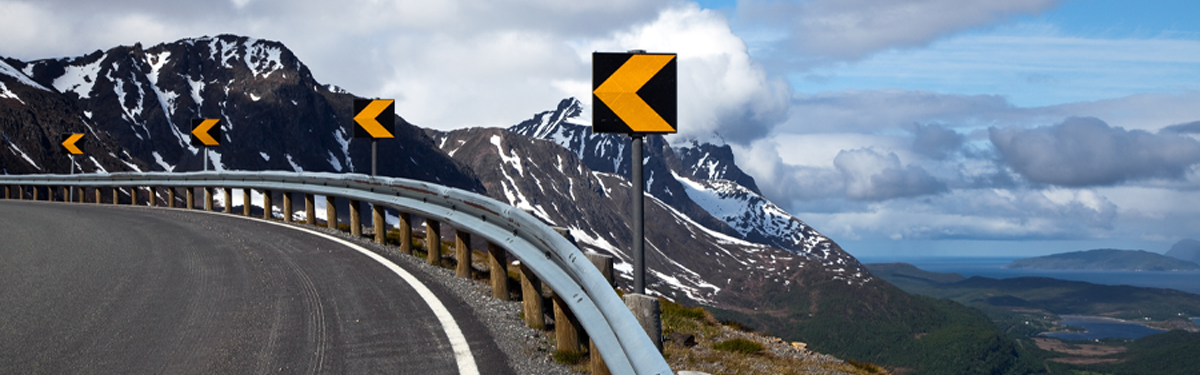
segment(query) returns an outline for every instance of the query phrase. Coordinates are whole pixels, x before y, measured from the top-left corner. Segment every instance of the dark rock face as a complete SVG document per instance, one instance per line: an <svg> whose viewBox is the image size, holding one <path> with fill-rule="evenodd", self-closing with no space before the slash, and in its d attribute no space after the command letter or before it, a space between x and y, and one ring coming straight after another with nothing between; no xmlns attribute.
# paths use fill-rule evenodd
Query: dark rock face
<svg viewBox="0 0 1200 375"><path fill-rule="evenodd" d="M87 140L76 143L86 155L75 157L74 173L89 172L111 168L126 170L136 168L147 168L145 164L130 155L126 148L118 146L106 132L98 131L82 114L75 102L30 79L5 60L0 60L0 149L0 173L12 174L71 173L71 159L62 145L60 135L68 133L86 133Z"/></svg>
<svg viewBox="0 0 1200 375"><path fill-rule="evenodd" d="M693 141L690 146L673 148L681 163L681 168L691 177L702 180L728 180L744 187L757 195L762 195L753 178L740 169L735 163L732 149L727 145L718 146L707 143L701 144Z"/></svg>
<svg viewBox="0 0 1200 375"><path fill-rule="evenodd" d="M106 136L99 143L118 145L143 171L202 171L204 151L189 144L192 118L221 118L223 133L220 146L209 149L210 168L234 170L291 170L370 173L370 140L353 138L352 104L355 97L333 86L322 85L289 49L277 42L227 35L176 41L145 48L139 44L95 52L81 57L9 63L40 85L56 92L82 124ZM436 146L422 131L398 117L395 139L379 140L379 175L420 179L480 192L481 187L468 170L436 150ZM120 163L100 163L109 171L131 170Z"/></svg>

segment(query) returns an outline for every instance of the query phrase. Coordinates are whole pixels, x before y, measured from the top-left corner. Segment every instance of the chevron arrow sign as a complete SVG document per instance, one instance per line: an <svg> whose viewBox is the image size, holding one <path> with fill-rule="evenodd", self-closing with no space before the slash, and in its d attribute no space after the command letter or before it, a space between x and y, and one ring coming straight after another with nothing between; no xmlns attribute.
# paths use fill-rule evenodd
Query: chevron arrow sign
<svg viewBox="0 0 1200 375"><path fill-rule="evenodd" d="M355 99L354 106L355 113L354 120L356 124L354 135L355 138L371 138L375 139L388 138L394 138L392 131L395 121L395 111L394 100L385 100L381 99L371 100L367 100Z"/></svg>
<svg viewBox="0 0 1200 375"><path fill-rule="evenodd" d="M61 144L69 154L76 155L83 155L82 149L78 148L77 142L81 140L84 136L84 134L78 133L68 133L61 136L62 140Z"/></svg>
<svg viewBox="0 0 1200 375"><path fill-rule="evenodd" d="M649 53L605 53L595 52L593 56L593 133L677 133L677 111L676 54Z"/></svg>
<svg viewBox="0 0 1200 375"><path fill-rule="evenodd" d="M220 119L192 119L191 145L196 147L213 146L219 146L219 141L221 134Z"/></svg>

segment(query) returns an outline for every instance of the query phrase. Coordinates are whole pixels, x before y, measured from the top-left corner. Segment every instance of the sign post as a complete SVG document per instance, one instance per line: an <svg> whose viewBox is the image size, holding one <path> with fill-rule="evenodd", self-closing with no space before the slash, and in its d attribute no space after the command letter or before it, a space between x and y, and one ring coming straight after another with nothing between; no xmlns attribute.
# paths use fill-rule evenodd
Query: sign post
<svg viewBox="0 0 1200 375"><path fill-rule="evenodd" d="M676 54L648 53L642 50L632 50L627 53L593 53L593 133L621 133L630 135L632 159L632 222L633 232L632 251L634 274L633 293L645 294L644 215L643 138L647 134L668 134L677 132L677 82Z"/></svg>
<svg viewBox="0 0 1200 375"><path fill-rule="evenodd" d="M75 161L74 156L83 154L82 150L78 147L77 143L85 136L81 133L67 133L61 135L61 144L68 154L70 161L70 170L69 174L73 175ZM67 198L69 202L74 201L73 195L76 188L71 187Z"/></svg>
<svg viewBox="0 0 1200 375"><path fill-rule="evenodd" d="M219 141L221 134L220 119L193 119L192 122L193 129L192 130L191 144L196 147L202 147L204 152L203 159L204 167L204 171L208 172L208 146L219 146Z"/></svg>
<svg viewBox="0 0 1200 375"><path fill-rule="evenodd" d="M371 176L375 176L377 172L377 141L381 138L394 138L395 117L394 100L389 100L378 99L374 100L356 99L354 103L354 120L357 125L354 131L354 138L370 138L372 142L371 158L372 162Z"/></svg>

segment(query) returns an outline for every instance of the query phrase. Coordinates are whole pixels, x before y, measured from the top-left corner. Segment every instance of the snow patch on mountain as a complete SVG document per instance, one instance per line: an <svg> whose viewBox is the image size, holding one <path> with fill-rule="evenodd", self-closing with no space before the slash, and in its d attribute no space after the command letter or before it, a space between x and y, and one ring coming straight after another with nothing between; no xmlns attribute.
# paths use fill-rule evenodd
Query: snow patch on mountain
<svg viewBox="0 0 1200 375"><path fill-rule="evenodd" d="M167 163L157 151L151 151L156 163L160 166L167 172L173 172L176 166Z"/></svg>
<svg viewBox="0 0 1200 375"><path fill-rule="evenodd" d="M340 172L344 171L342 165L337 157L331 151L327 151L328 156L328 160L331 165L335 171Z"/></svg>
<svg viewBox="0 0 1200 375"><path fill-rule="evenodd" d="M72 65L68 65L64 66L65 73L53 81L53 85L58 91L63 93L72 92L76 93L80 98L88 98L96 81L101 68L101 64L104 60L104 56L102 56L91 63L80 66Z"/></svg>
<svg viewBox="0 0 1200 375"><path fill-rule="evenodd" d="M20 83L46 91L53 92L53 91L40 84L33 80L25 73L8 64L5 60L0 59L0 74L8 75L18 80Z"/></svg>
<svg viewBox="0 0 1200 375"><path fill-rule="evenodd" d="M13 99L25 105L26 103L17 96L14 92L10 91L6 85L2 82L0 82L0 98Z"/></svg>
<svg viewBox="0 0 1200 375"><path fill-rule="evenodd" d="M248 50L244 59L247 66L254 74L255 78L267 78L273 73L284 68L280 58L281 58L282 49L277 46L270 45L268 42L260 40L251 40L244 44L249 46Z"/></svg>
<svg viewBox="0 0 1200 375"><path fill-rule="evenodd" d="M42 170L42 168L36 164L32 158L31 158L14 143L8 142L9 149L16 155L20 156L27 162L38 170Z"/></svg>

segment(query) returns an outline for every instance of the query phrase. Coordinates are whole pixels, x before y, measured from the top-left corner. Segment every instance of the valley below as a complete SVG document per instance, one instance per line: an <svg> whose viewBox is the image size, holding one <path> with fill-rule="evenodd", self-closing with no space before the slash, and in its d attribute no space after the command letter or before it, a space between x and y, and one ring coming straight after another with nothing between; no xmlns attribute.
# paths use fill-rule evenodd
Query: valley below
<svg viewBox="0 0 1200 375"><path fill-rule="evenodd" d="M929 272L907 263L871 263L866 266L877 276L910 293L951 300L983 312L1009 337L1023 344L1028 360L1041 361L1048 372L1091 371L1098 373L1127 373L1136 374L1189 373L1200 366L1194 353L1200 342L1200 327L1195 320L1200 314L1200 295L1172 289L1095 284L1042 277L1021 277L998 279L976 276L968 277L955 273Z"/></svg>

